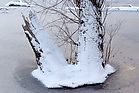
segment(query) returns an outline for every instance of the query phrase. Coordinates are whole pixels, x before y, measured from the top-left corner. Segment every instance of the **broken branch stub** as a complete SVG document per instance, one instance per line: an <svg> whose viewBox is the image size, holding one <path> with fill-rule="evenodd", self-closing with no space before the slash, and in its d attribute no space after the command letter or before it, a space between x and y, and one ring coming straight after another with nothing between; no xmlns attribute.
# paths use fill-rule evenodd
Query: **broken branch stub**
<svg viewBox="0 0 139 93"><path fill-rule="evenodd" d="M40 47L40 44L36 37L35 36L31 29L31 24L28 19L29 18L26 18L23 14L22 16L25 23L25 25L22 25L22 27L27 38L34 52L36 59L37 64L42 72L43 72L42 67L42 63L40 61L40 57L41 59L43 51ZM33 42L33 40L34 40L34 41Z"/></svg>

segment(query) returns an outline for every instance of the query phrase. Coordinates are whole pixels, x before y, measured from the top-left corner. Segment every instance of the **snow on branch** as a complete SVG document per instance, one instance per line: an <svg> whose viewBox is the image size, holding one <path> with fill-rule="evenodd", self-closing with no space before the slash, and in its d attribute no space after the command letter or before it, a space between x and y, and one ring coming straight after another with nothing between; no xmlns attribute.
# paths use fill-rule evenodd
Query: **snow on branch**
<svg viewBox="0 0 139 93"><path fill-rule="evenodd" d="M31 26L27 17L26 19L24 15L22 15L23 19L25 23L25 25L22 25L22 26L24 30L25 35L26 33L26 37L27 37L30 44L35 54L36 58L37 65L41 68L39 69L42 70L42 63L40 61L41 56L42 57L41 53L42 55L43 51L40 47L39 44L40 46L40 44L36 37L32 31Z"/></svg>

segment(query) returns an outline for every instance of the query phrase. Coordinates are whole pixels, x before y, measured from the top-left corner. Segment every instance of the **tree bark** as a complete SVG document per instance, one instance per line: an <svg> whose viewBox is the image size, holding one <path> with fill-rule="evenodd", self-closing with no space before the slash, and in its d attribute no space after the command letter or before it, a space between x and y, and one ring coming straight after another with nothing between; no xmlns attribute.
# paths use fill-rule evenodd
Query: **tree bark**
<svg viewBox="0 0 139 93"><path fill-rule="evenodd" d="M43 31L41 26L39 24L36 15L34 13L30 12L29 15L29 19L25 18L25 16L23 16L24 21L25 23L25 27L23 24L22 26L30 44L35 54L37 63L38 66L43 73L51 72L55 71L53 72L57 71L57 69L61 68L66 65L66 60L62 54L59 50L57 46L52 40L49 36L47 32Z"/></svg>
<svg viewBox="0 0 139 93"><path fill-rule="evenodd" d="M35 46L34 42L33 44L33 39L34 39L36 44L39 45L40 45L40 44L33 32L32 32L30 24L27 18L26 19L24 15L22 15L23 19L25 23L25 25L22 25L22 27L27 38L34 52L36 59L37 64L39 67L41 71L43 71L42 68L42 62L41 64L40 59L42 56L43 50L41 48L37 48L37 46Z"/></svg>
<svg viewBox="0 0 139 93"><path fill-rule="evenodd" d="M102 62L103 62L102 57L102 51L100 51L99 46L100 48L99 43L103 41L101 40L103 39L99 38L99 28L98 30L99 25L97 19L98 16L97 16L95 12L98 11L95 9L97 9L90 0L81 0L80 7L80 24L79 41L78 52L78 56L77 60L79 61L79 65L83 66L87 66L86 67L87 70L88 66L92 66L92 69L94 66L94 69L103 69Z"/></svg>

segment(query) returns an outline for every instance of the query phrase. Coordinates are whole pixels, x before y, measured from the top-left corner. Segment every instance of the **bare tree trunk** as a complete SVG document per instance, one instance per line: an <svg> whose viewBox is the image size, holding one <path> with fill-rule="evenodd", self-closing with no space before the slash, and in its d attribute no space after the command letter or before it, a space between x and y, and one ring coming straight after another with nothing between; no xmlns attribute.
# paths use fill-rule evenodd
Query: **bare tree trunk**
<svg viewBox="0 0 139 93"><path fill-rule="evenodd" d="M103 69L102 62L103 62L102 57L102 52L99 47L100 47L99 44L100 42L101 44L102 40L99 36L100 32L99 34L99 29L98 29L100 25L99 25L97 20L98 16L96 14L97 9L93 3L89 0L79 0L81 1L80 6L80 25L79 40L78 53L78 57L79 65L83 66L87 66L86 67L87 70L88 66L90 66L95 69L99 70ZM101 17L102 16L98 17L101 18Z"/></svg>
<svg viewBox="0 0 139 93"><path fill-rule="evenodd" d="M22 16L25 23L25 27L23 24L22 26L24 30L24 34L25 33L28 40L34 52L36 59L37 64L40 68L41 72L42 70L42 62L41 64L40 59L42 56L43 50L42 49L38 49L37 46L34 45L33 40L34 39L36 44L39 45L40 45L40 44L33 32L32 32L30 24L28 19L26 18L25 17L24 15Z"/></svg>
<svg viewBox="0 0 139 93"><path fill-rule="evenodd" d="M25 23L25 27L23 24L22 26L24 30L24 32L26 35L35 54L36 58L37 64L41 71L44 73L50 72L57 71L57 69L61 68L66 65L66 60L62 54L59 50L56 44L54 44L54 43L47 33L48 32L43 31L41 27L40 27L38 23L39 21L37 19L36 15L34 13L30 12L29 17L29 19L25 18L25 16L23 16L24 21Z"/></svg>

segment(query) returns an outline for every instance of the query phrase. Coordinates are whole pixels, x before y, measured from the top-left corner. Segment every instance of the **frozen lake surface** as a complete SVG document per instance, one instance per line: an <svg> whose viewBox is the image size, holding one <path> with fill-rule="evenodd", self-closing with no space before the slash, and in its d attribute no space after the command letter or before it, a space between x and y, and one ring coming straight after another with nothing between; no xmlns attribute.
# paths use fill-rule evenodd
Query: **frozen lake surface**
<svg viewBox="0 0 139 93"><path fill-rule="evenodd" d="M117 23L122 22L122 25L116 37L114 44L115 48L118 52L116 56L112 62L110 63L113 65L119 70L107 80L106 84L99 86L89 86L76 89L49 89L45 88L42 84L32 77L30 73L36 68L36 64L33 52L23 32L23 30L21 26L23 22L21 15L21 10L24 10L22 9L14 9L16 10L7 11L7 14L0 10L0 23L1 21L0 28L0 60L0 93L138 93L139 89L138 90L139 82L139 62L138 64L139 59L138 55L139 43L139 13L133 12L114 12L110 14L109 15L108 23Z"/></svg>

